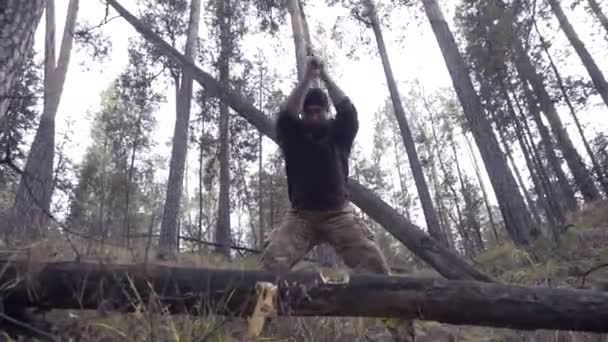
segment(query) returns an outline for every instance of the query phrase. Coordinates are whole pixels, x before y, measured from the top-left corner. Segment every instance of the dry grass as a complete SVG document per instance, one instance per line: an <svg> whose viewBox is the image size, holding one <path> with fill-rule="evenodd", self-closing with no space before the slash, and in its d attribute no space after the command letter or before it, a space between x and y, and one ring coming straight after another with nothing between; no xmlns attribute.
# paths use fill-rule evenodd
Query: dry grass
<svg viewBox="0 0 608 342"><path fill-rule="evenodd" d="M540 261L536 261L526 252L509 243L496 246L477 256L474 261L485 271L505 282L532 285L555 286L580 286L582 275L593 266L608 262L608 200L584 207L581 212L568 218L571 225L563 235L559 247L549 246L546 240L540 240L534 250L540 254ZM53 323L56 328L52 333L62 341L243 341L242 335L247 323L242 319L229 319L222 316L168 315L156 300L143 305L136 295L131 304L140 308L136 313L124 314L98 311L74 311L56 310L46 314L45 318ZM237 257L230 261L210 252L182 253L172 262L157 260L155 249L147 249L143 242L129 248L105 245L75 238L68 240L63 236L56 236L16 249L4 249L0 251L4 258L25 258L36 261L69 261L82 260L113 264L150 263L187 267L246 269L257 268L258 256ZM260 341L305 341L309 342L344 341L387 341L392 340L378 320L359 318L299 318L277 317L268 324ZM416 323L417 341L542 341L555 341L571 334L550 332L519 332L510 330L448 325L422 321ZM608 266L585 276L588 283L608 278ZM415 275L436 276L435 271L422 269ZM576 334L581 341L596 336L581 334ZM0 334L0 340L8 340L5 335Z"/></svg>

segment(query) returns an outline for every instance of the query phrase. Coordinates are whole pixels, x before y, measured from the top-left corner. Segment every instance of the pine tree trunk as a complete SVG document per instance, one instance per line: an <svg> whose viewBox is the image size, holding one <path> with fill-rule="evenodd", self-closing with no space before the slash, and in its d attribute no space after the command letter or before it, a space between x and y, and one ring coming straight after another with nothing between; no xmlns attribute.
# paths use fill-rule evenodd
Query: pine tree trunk
<svg viewBox="0 0 608 342"><path fill-rule="evenodd" d="M445 20L436 0L423 0L424 7L451 76L457 94L474 137L476 141L489 174L504 220L506 228L514 242L518 245L529 245L540 233L526 209L524 201L518 190L516 181L509 169L504 155L500 148L491 126L486 117L480 100L472 85L468 68L458 49L454 38Z"/></svg>
<svg viewBox="0 0 608 342"><path fill-rule="evenodd" d="M498 233L498 228L493 215L486 186L484 182L480 171L479 164L473 150L472 145L467 136L463 131L463 137L467 146L468 153L471 161L472 161L474 170L482 191L483 196L486 209L488 214L488 218L490 222L493 233L497 243L500 241L500 237Z"/></svg>
<svg viewBox="0 0 608 342"><path fill-rule="evenodd" d="M534 97L525 79L522 78L522 85L529 112L536 124L545 152L546 157L553 172L557 178L557 181L561 191L561 196L558 196L565 201L565 205L564 209L572 212L576 210L577 206L576 200L574 192L566 175L562 169L561 163L555 152L552 138L549 131L543 122L541 116L540 111L537 105ZM540 161L540 157L537 153L537 157ZM520 77L524 76L520 72Z"/></svg>
<svg viewBox="0 0 608 342"><path fill-rule="evenodd" d="M534 188L539 200L542 204L546 217L550 221L555 217L563 217L560 206L555 202L556 197L553 191L549 195L546 191L541 180L540 172L537 168L531 157L531 153L526 141L524 131L517 115L510 97L503 84L501 87L502 94L505 98L509 114L512 122L514 122L515 134L521 149L534 185Z"/></svg>
<svg viewBox="0 0 608 342"><path fill-rule="evenodd" d="M591 161L593 170L596 175L604 193L608 196L608 179L604 179L602 171L595 155L592 150L586 137L573 105L567 92L561 74L550 53L548 47L548 45L545 41L537 25L536 21L534 21L534 25L536 32L540 39L542 47L546 55L557 80L559 88L569 109L581 138L586 151Z"/></svg>
<svg viewBox="0 0 608 342"><path fill-rule="evenodd" d="M563 212L562 207L559 203L562 201L555 189L550 180L550 171L546 168L541 159L541 155L534 141L532 132L526 116L520 102L515 94L513 89L508 90L513 94L513 98L519 114L519 120L517 114L513 111L514 122L519 131L520 131L523 142L529 152L533 166L533 169L537 171L538 176L551 206L560 217L563 217ZM505 93L507 97L509 100L508 93Z"/></svg>
<svg viewBox="0 0 608 342"><path fill-rule="evenodd" d="M598 92L608 107L608 84L603 74L600 69L569 21L560 4L560 0L547 0L551 7L560 24L560 26L578 55L590 76Z"/></svg>
<svg viewBox="0 0 608 342"><path fill-rule="evenodd" d="M597 0L588 0L588 2L589 6L595 15L596 15L606 32L607 35L608 33L608 18L603 12Z"/></svg>
<svg viewBox="0 0 608 342"><path fill-rule="evenodd" d="M475 250L474 252L480 252L485 249L481 229L481 225L477 217L475 212L471 211L473 206L472 204L471 193L467 190L465 186L463 174L458 159L456 147L453 137L450 142L455 159L456 168L459 179L461 186L461 190L465 204L465 208L469 208L468 209L465 214L467 219L466 220L467 224L472 228L474 237L472 243L474 244Z"/></svg>
<svg viewBox="0 0 608 342"><path fill-rule="evenodd" d="M221 101L220 106L220 122L219 126L220 134L220 185L219 198L218 219L216 229L215 242L222 246L217 251L227 257L230 257L231 235L230 212L230 156L229 143L230 139L229 134L229 106ZM232 50L230 39L230 24L229 17L231 2L230 0L218 0L219 4L220 34L220 51L218 67L219 67L219 80L221 85L225 87L229 87L230 79L229 74L230 68L229 61Z"/></svg>
<svg viewBox="0 0 608 342"><path fill-rule="evenodd" d="M263 210L263 144L263 136L261 132L258 135L258 200L257 198L258 206L258 223L259 227L258 232L259 235L258 240L258 248L262 249L264 248L265 232ZM263 79L262 70L260 67L259 99L259 107L264 109L263 88Z"/></svg>
<svg viewBox="0 0 608 342"><path fill-rule="evenodd" d="M405 180L405 176L402 170L402 166L399 152L399 144L396 131L397 129L392 120L389 120L389 124L391 125L391 133L392 138L393 148L395 155L396 167L399 179L400 188L400 192L405 200L400 204L403 206L406 219L410 220L411 216L409 208L409 203L407 203L408 191Z"/></svg>
<svg viewBox="0 0 608 342"><path fill-rule="evenodd" d="M204 164L203 142L204 136L204 123L205 119L203 118L201 121L201 137L199 143L199 154L198 159L199 163L198 182L198 235L198 239L202 241L203 239L203 226L204 204L203 192ZM199 252L200 252L202 245L199 244Z"/></svg>
<svg viewBox="0 0 608 342"><path fill-rule="evenodd" d="M402 103L401 99L389 60L388 54L377 15L372 0L366 0L369 12L369 17L371 21L379 52L382 62L392 102L394 109L394 113L398 123L404 145L407 153L415 183L421 203L428 229L430 235L445 246L449 246L446 236L443 233L437 215L420 162L413 137Z"/></svg>
<svg viewBox="0 0 608 342"><path fill-rule="evenodd" d="M134 174L135 168L135 158L137 153L138 145L137 141L139 141L141 132L140 130L141 120L141 112L136 123L136 134L131 152L130 161L126 174L125 201L125 208L123 222L123 244L128 247L130 243L131 230L130 223L130 199L131 189L135 187L133 183Z"/></svg>
<svg viewBox="0 0 608 342"><path fill-rule="evenodd" d="M491 108L485 109L490 113L490 117L494 122L497 128L499 139L503 146L503 150L504 150L508 160L511 164L517 181L519 185L518 187L521 191L527 203L531 214L537 225L540 225L540 218L532 200L525 186L525 184L517 167L513 158L511 148L510 148L505 135L505 130L503 122L500 121L495 110ZM487 104L492 103L492 94L491 89L486 79L481 74L477 74L480 83L482 97ZM501 82L505 82L502 79ZM502 116L504 119L504 114Z"/></svg>
<svg viewBox="0 0 608 342"><path fill-rule="evenodd" d="M53 189L53 175L55 140L55 119L60 101L71 54L73 39L73 32L76 22L79 4L79 0L70 0L58 59L56 62L55 43L55 21L54 0L47 0L45 51L44 105L39 126L29 152L24 172L19 184L13 206L8 230L17 233L27 239L35 239L40 238L48 222Z"/></svg>
<svg viewBox="0 0 608 342"><path fill-rule="evenodd" d="M28 52L32 47L34 40L34 36L45 7L45 0L32 0L28 1L18 0L6 0L2 2L2 10L0 13L0 45L2 48L0 52L0 95L0 126L9 107L10 99L14 86L20 76L19 72Z"/></svg>
<svg viewBox="0 0 608 342"><path fill-rule="evenodd" d="M515 39L514 45L515 53L515 63L521 78L528 80L532 86L537 99L550 125L565 159L586 202L591 202L601 198L599 192L594 183L592 178L581 159L570 138L543 83L542 78L537 73L519 40ZM566 199L568 206L572 211L572 197L568 195Z"/></svg>
<svg viewBox="0 0 608 342"><path fill-rule="evenodd" d="M191 73L182 69L176 101L176 116L169 173L165 203L161 224L161 229L159 241L159 250L167 257L172 257L177 251L178 236L177 225L181 202L185 163L187 157L189 126L191 107L193 80ZM190 15L184 55L194 62L196 56L201 4L200 0L192 0L190 6Z"/></svg>

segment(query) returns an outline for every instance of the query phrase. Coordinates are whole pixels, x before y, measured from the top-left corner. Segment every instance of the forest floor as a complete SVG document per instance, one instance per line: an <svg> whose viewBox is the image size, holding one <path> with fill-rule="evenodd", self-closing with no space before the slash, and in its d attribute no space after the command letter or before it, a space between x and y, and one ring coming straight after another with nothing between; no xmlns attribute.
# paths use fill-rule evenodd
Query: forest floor
<svg viewBox="0 0 608 342"><path fill-rule="evenodd" d="M534 251L534 256L507 243L491 247L471 260L480 269L505 283L533 286L591 288L608 291L608 202L603 202L583 209L571 217L558 245L542 239L529 250ZM45 320L54 324L52 333L62 341L239 341L232 335L246 327L245 321L216 316L171 315L143 310L128 315L102 311L88 311L54 310L44 315ZM363 318L273 318L260 341L390 341L389 335L379 320ZM428 321L415 321L416 341L543 341L608 342L608 337L590 334L546 331L526 332L502 329L447 325ZM17 254L27 253L27 257L39 261L72 261L76 259L108 263L131 263L152 260L153 251L143 243L128 249L113 247L79 239L52 238L20 250ZM228 262L216 255L204 252L178 255L178 261L170 263L179 266L216 268L249 269L257 267L258 256L252 255L241 257ZM2 248L0 255L15 255L15 251ZM412 270L412 274L429 274L429 269ZM0 340L11 340L0 331ZM156 263L170 264L167 262L149 261Z"/></svg>

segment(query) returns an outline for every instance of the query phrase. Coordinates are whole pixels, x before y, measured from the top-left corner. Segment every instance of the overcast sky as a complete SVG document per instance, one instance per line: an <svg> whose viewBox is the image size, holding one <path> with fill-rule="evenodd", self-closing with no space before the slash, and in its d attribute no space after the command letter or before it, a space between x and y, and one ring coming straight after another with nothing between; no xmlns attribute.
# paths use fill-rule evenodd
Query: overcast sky
<svg viewBox="0 0 608 342"><path fill-rule="evenodd" d="M70 149L70 155L78 163L90 141L89 133L91 121L89 115L100 109L100 93L113 81L126 65L128 39L138 34L126 21L120 18L112 21L102 29L111 38L112 46L109 60L103 64L83 67L83 63L89 64L89 57L82 53L73 54L57 118L58 137L66 129L65 122L71 119L74 123L72 136L75 142ZM451 81L441 54L430 26L421 13L411 13L400 11L392 16L391 28L386 29L384 33L395 77L401 83L418 79L428 92L439 87L451 86ZM380 60L377 56L360 53L358 60L348 59L344 50L322 37L317 43L326 44L336 58L331 71L338 83L353 100L359 111L361 123L357 141L368 155L371 151L373 127L372 120L373 114L383 103L388 95L385 78ZM290 75L296 66L289 21L276 40L246 39L243 44L245 55L252 58L258 49L262 49L280 75ZM155 135L158 152L169 157L170 147L169 142L173 132L175 116L174 91L168 87L166 94L168 102L163 104L156 114L159 125ZM317 1L307 9L308 19L312 32L318 24L329 30L340 16L348 15L347 11L341 8L327 8L322 1ZM589 135L607 128L608 117L605 106L595 99L599 105L584 113L579 113L582 121L590 126ZM92 24L100 23L105 11L101 1L81 0L79 22L87 21ZM575 13L566 8L568 14L577 19L572 22L584 40L600 32L597 26L592 26L589 16L581 16L582 8ZM57 0L56 4L58 44L63 28L68 0ZM605 52L607 47L605 43L589 46L600 67L606 74ZM568 65L561 65L568 74L587 75L574 53L568 60ZM39 52L38 58L42 58L44 39L44 15L36 35L35 49ZM456 0L441 2L447 18L451 21ZM136 2L124 0L123 4L133 13L137 13ZM354 24L346 28L346 32L357 34L361 29ZM561 110L563 120L568 126L572 121L567 112ZM573 127L569 127L573 140L580 145L580 140ZM286 94L290 91L287 79L281 87ZM205 36L205 23L201 21L201 36ZM563 34L559 31L558 42L565 42ZM408 91L403 86L402 93ZM111 10L111 16L117 14ZM290 64L283 61L295 61ZM467 154L463 150L463 159ZM195 172L194 166L189 171Z"/></svg>

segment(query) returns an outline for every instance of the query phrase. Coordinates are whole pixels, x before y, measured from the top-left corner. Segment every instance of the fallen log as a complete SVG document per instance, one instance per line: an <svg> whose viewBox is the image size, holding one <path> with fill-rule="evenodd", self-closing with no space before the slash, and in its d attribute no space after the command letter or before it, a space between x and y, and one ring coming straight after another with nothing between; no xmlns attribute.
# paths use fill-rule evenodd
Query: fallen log
<svg viewBox="0 0 608 342"><path fill-rule="evenodd" d="M150 304L162 304L166 312L173 314L183 313L194 315L213 314L243 316L250 315L256 303L255 289L258 282L268 282L277 285L276 308L278 315L293 316L340 316L391 317L407 319L429 320L458 325L473 325L528 330L543 329L600 332L608 332L608 293L585 290L547 288L534 288L473 281L356 274L349 275L343 282L329 282L319 273L297 272L280 275L267 272L246 270L223 270L184 268L149 264L119 265L62 262L48 263L0 262L3 306L5 313L16 312L24 308L51 309L100 309L130 312Z"/></svg>

